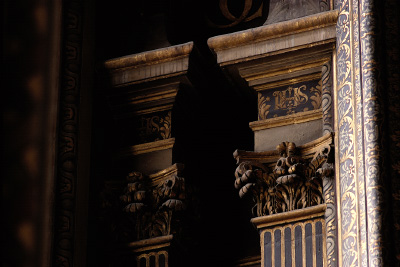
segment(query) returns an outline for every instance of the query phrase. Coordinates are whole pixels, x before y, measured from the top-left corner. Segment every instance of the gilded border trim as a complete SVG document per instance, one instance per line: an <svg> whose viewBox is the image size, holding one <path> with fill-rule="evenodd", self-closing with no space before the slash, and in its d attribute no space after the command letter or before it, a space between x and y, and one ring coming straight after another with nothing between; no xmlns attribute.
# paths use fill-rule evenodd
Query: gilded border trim
<svg viewBox="0 0 400 267"><path fill-rule="evenodd" d="M363 266L367 266L368 251L367 248L366 212L365 182L364 178L365 174L364 167L364 157L363 140L364 136L363 127L363 119L362 90L360 72L361 72L360 65L360 33L359 28L360 24L359 21L360 17L359 12L359 0L353 0L351 4L352 18L352 34L350 37L352 58L351 61L351 70L353 74L352 78L353 90L353 105L355 109L354 117L356 136L354 146L356 157L355 173L356 175L356 185L358 188L357 195L358 219L360 235L359 236L360 247L359 258L359 263Z"/></svg>
<svg viewBox="0 0 400 267"><path fill-rule="evenodd" d="M336 53L337 59L336 70L337 90L337 101L335 107L338 115L336 121L338 133L338 165L339 169L337 173L339 179L338 186L338 203L340 223L340 232L339 257L338 266L359 266L361 263L359 258L360 252L359 220L358 197L357 166L355 146L356 142L355 108L353 103L354 91L354 73L352 68L353 52L353 46L352 42L353 30L352 18L353 14L352 4L350 0L335 1L339 12L337 27L337 49Z"/></svg>

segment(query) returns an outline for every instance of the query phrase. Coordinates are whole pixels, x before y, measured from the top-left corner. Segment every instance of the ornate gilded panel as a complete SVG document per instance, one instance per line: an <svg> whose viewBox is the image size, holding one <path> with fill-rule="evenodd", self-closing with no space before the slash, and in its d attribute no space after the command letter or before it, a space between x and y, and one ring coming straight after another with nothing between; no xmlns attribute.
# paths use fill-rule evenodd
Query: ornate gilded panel
<svg viewBox="0 0 400 267"><path fill-rule="evenodd" d="M172 110L163 110L165 111L160 111L142 115L135 117L131 120L131 124L129 126L131 139L134 140L133 144L139 144L163 140L171 138L171 118Z"/></svg>
<svg viewBox="0 0 400 267"><path fill-rule="evenodd" d="M322 95L321 88L321 81L317 79L315 80L307 81L303 82L266 90L258 92L258 105L259 115L258 119L261 120L279 117L289 115L300 112L319 109L321 106Z"/></svg>

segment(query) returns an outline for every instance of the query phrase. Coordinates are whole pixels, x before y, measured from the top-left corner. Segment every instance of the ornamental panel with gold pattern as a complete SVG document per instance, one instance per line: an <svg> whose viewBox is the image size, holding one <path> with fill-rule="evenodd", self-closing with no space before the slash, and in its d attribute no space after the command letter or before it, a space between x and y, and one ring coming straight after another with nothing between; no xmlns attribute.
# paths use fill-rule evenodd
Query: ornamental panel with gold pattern
<svg viewBox="0 0 400 267"><path fill-rule="evenodd" d="M262 120L284 116L290 115L296 113L307 111L321 109L321 81L317 79L306 81L261 91L258 92L258 119Z"/></svg>
<svg viewBox="0 0 400 267"><path fill-rule="evenodd" d="M172 122L171 120L172 110L162 110L164 111L159 111L134 117L126 128L127 132L131 137L132 143L133 145L147 143L171 138L171 130Z"/></svg>

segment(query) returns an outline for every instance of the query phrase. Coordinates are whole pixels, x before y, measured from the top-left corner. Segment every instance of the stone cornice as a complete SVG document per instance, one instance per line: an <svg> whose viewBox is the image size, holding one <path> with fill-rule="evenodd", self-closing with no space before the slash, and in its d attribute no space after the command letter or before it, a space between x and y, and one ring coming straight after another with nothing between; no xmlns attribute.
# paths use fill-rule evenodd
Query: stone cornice
<svg viewBox="0 0 400 267"><path fill-rule="evenodd" d="M334 39L336 34L335 30L338 14L337 10L333 10L297 19L259 27L234 33L210 38L208 44L211 50L217 54L217 60L220 65L232 64L236 61L242 61L256 58L264 54L295 47ZM236 47L242 51L235 53L228 53L235 51ZM303 36L308 38L297 38Z"/></svg>
<svg viewBox="0 0 400 267"><path fill-rule="evenodd" d="M158 64L164 62L172 61L189 55L193 48L193 42L190 42L182 44L173 46L144 52L125 56L108 60L104 64L105 68L111 70L117 70L129 68L136 68L140 66L149 65L153 65Z"/></svg>
<svg viewBox="0 0 400 267"><path fill-rule="evenodd" d="M162 78L166 78L180 75L186 73L189 67L189 56L193 50L194 46L193 42L189 42L183 44L169 47L126 56L108 60L104 62L104 67L110 74L112 86L116 87L139 83L147 81L153 81Z"/></svg>

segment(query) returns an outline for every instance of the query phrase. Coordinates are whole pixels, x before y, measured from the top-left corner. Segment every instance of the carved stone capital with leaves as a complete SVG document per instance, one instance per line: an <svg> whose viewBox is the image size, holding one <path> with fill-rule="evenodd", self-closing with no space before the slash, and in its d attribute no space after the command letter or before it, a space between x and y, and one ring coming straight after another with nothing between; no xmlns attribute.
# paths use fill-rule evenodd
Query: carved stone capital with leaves
<svg viewBox="0 0 400 267"><path fill-rule="evenodd" d="M283 142L277 146L276 151L255 152L235 151L235 157L238 161L238 166L235 172L235 186L239 191L240 198L251 196L255 203L253 210L253 215L258 217L268 215L300 209L317 205L324 203L323 178L332 177L333 173L332 157L333 153L333 139L331 133L314 141L302 146L298 147L292 142Z"/></svg>
<svg viewBox="0 0 400 267"><path fill-rule="evenodd" d="M186 195L184 178L180 177L176 175L172 175L162 180L156 185L152 184L149 178L138 172L130 172L127 177L127 184L124 190L124 194L120 198L123 204L123 211L127 213L130 220L135 227L135 239L138 240L167 235L172 234L174 230L172 226L174 222L173 218L176 213L184 210Z"/></svg>

